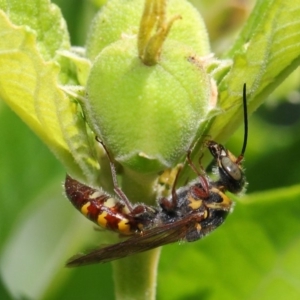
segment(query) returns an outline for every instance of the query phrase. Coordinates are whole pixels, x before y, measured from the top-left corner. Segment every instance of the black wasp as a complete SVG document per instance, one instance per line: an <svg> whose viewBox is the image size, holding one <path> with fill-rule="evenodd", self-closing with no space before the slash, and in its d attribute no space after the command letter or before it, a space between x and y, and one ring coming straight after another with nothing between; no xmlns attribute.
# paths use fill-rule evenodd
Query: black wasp
<svg viewBox="0 0 300 300"><path fill-rule="evenodd" d="M192 162L188 152L187 159L190 165L197 174L197 178L189 184L176 190L175 188L178 174L173 185L171 197L159 199L157 207L140 204L133 205L126 196L118 185L115 168L111 157L104 144L102 143L110 162L116 197L112 197L101 190L97 190L78 182L67 175L65 183L66 194L72 204L88 218L97 224L108 229L118 232L122 235L128 235L128 238L124 241L93 250L86 254L73 257L67 262L67 267L73 267L96 263L104 263L155 248L160 246L179 241L193 242L207 235L222 224L232 208L232 201L226 196L224 192L238 193L242 191L246 183L245 177L241 165L247 144L248 130L248 122L246 96L246 85L244 85L243 92L244 126L244 140L241 153L237 158L223 146L211 140L204 142L217 163L218 180L212 181L202 169L199 173Z"/></svg>

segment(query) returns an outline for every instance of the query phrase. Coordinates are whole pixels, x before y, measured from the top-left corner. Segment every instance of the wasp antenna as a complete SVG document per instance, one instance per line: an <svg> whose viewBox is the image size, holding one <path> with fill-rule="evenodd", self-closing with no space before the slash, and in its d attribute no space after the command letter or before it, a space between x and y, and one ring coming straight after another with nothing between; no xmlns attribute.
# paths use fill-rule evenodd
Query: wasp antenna
<svg viewBox="0 0 300 300"><path fill-rule="evenodd" d="M237 164L238 163L243 159L247 145L248 135L248 115L247 104L246 87L246 83L244 83L243 88L243 103L244 121L244 139L242 148L241 153L238 158L237 160Z"/></svg>

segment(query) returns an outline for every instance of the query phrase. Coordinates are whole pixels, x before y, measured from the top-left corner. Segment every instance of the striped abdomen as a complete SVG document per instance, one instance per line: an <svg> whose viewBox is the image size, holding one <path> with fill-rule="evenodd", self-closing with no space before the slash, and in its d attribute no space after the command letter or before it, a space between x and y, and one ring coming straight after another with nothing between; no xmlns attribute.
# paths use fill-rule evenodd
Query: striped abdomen
<svg viewBox="0 0 300 300"><path fill-rule="evenodd" d="M136 222L131 221L128 208L118 199L112 198L103 191L94 189L79 182L73 179L67 174L65 182L65 191L68 198L73 205L84 215L89 219L102 227L127 235L133 234L138 230Z"/></svg>

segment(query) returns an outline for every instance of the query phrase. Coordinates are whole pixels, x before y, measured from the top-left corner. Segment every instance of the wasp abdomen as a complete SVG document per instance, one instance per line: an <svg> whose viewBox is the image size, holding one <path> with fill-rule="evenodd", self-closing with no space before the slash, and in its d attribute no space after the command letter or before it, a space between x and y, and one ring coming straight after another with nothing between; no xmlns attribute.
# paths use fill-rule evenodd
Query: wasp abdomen
<svg viewBox="0 0 300 300"><path fill-rule="evenodd" d="M91 188L73 179L67 174L65 184L65 191L68 198L73 205L84 215L89 219L102 227L128 235L133 233L137 230L134 226L130 226L130 222L127 216L128 208L119 200L109 196L105 192Z"/></svg>

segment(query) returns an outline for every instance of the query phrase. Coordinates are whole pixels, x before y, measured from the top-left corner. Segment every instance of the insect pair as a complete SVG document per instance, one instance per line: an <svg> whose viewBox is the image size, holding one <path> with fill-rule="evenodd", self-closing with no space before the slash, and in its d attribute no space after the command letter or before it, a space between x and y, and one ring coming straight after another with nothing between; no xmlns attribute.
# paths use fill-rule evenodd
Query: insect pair
<svg viewBox="0 0 300 300"><path fill-rule="evenodd" d="M241 165L247 144L248 128L246 94L246 85L244 85L243 92L244 124L244 140L241 153L237 158L220 144L210 140L205 143L217 164L218 180L214 181L209 178L204 171L198 172L192 162L188 152L187 159L191 167L197 174L197 178L187 185L176 190L177 175L172 188L171 197L159 199L156 207L143 204L132 204L118 185L115 168L111 157L104 144L101 142L109 158L115 192L118 197L113 197L100 190L96 190L73 179L67 175L65 183L66 194L71 203L88 218L100 226L130 237L124 241L93 250L86 254L73 257L67 262L67 266L71 267L97 263L104 263L155 248L160 246L179 241L186 241L191 242L200 239L211 232L223 223L232 208L232 201L226 196L224 192L238 193L242 191L246 183L245 177Z"/></svg>

